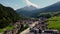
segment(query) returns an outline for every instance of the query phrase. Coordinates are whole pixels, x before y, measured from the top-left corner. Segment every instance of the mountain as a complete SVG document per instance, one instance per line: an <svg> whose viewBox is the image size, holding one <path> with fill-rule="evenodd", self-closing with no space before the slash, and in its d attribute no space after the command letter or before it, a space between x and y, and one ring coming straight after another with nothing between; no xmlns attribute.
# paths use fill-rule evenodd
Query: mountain
<svg viewBox="0 0 60 34"><path fill-rule="evenodd" d="M9 24L14 22L20 18L20 17L16 12L15 10L10 7L6 7L1 4L0 5L0 28L3 28L9 25Z"/></svg>
<svg viewBox="0 0 60 34"><path fill-rule="evenodd" d="M35 9L33 14L36 14L32 17L35 17L42 13L54 12L59 12L60 10L60 1L58 2L57 2L49 6L36 10Z"/></svg>
<svg viewBox="0 0 60 34"><path fill-rule="evenodd" d="M43 8L32 10L31 9L34 9L32 8L30 9L30 8L28 9L28 8L21 9L16 11L18 13L22 15L24 15L24 18L25 16L29 16L29 17L38 17L38 15L41 16L39 15L40 13L46 13L47 12L48 13L48 12L56 12L57 11L57 12L60 11L60 1L53 4L49 6ZM25 10L24 10L25 9ZM26 10L27 9L27 10Z"/></svg>
<svg viewBox="0 0 60 34"><path fill-rule="evenodd" d="M42 12L49 12L56 11L60 10L60 1L58 2L56 2L56 3L44 8L38 10L39 13L39 11Z"/></svg>
<svg viewBox="0 0 60 34"><path fill-rule="evenodd" d="M22 8L16 10L16 12L22 16L26 17L26 16L30 17L33 13L32 11L37 9L39 9L35 7L31 5L32 6L26 6Z"/></svg>
<svg viewBox="0 0 60 34"><path fill-rule="evenodd" d="M22 10L31 11L37 9L37 8L31 5L32 6L25 6L25 7L20 9L20 10L24 9ZM19 10L19 9L18 8L18 10Z"/></svg>

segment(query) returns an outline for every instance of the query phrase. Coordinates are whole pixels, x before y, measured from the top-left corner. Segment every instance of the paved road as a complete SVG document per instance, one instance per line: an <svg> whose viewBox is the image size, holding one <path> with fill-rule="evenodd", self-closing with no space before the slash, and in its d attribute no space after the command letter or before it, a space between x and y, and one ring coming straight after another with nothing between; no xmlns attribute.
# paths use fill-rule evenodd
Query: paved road
<svg viewBox="0 0 60 34"><path fill-rule="evenodd" d="M30 30L30 28L34 27L36 23L37 25L38 21L34 22L34 23L30 25L31 26L19 34L25 34L29 32Z"/></svg>

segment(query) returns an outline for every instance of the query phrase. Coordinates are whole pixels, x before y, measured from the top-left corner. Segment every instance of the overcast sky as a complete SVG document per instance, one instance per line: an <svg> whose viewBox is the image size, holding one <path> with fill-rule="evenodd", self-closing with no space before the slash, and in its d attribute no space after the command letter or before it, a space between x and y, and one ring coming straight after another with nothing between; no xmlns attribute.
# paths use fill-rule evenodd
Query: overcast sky
<svg viewBox="0 0 60 34"><path fill-rule="evenodd" d="M0 3L4 5L4 6L8 6L11 7L16 10L17 9L21 8L27 5L25 4L24 0L0 0ZM51 5L59 1L60 1L60 0L28 0L31 2L43 8L44 7Z"/></svg>

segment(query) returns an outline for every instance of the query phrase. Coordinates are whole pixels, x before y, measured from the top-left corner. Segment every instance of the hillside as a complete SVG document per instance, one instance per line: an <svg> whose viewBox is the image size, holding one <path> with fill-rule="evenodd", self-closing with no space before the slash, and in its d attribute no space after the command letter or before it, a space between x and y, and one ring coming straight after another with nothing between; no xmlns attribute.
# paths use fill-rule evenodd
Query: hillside
<svg viewBox="0 0 60 34"><path fill-rule="evenodd" d="M32 11L34 15L31 16L35 17L39 17L40 15L40 14L44 13L48 13L59 12L60 10L60 1L58 2L57 2L49 6L42 8Z"/></svg>
<svg viewBox="0 0 60 34"><path fill-rule="evenodd" d="M16 10L17 13L23 17L30 17L35 14L32 13L35 11L32 11L37 9L37 8L31 5L32 6L26 6L22 8Z"/></svg>
<svg viewBox="0 0 60 34"><path fill-rule="evenodd" d="M55 16L60 15L60 11L55 11L57 12L43 12L36 16L39 16L36 18L44 17L45 18L49 18Z"/></svg>
<svg viewBox="0 0 60 34"><path fill-rule="evenodd" d="M40 16L40 13L47 13L45 12L49 13L47 12L53 12L60 11L60 1L58 2L57 2L49 6L42 8L40 8L38 9L33 6L27 6L23 8L18 9L15 11L23 17L32 17L36 18ZM34 10L33 11L33 9L34 9Z"/></svg>
<svg viewBox="0 0 60 34"><path fill-rule="evenodd" d="M9 24L14 22L20 18L19 15L14 11L16 10L11 9L13 8L2 6L4 5L0 4L0 28L6 28L4 27L9 26Z"/></svg>
<svg viewBox="0 0 60 34"><path fill-rule="evenodd" d="M48 19L47 18L48 27L47 25L48 29L55 29L60 31L60 16L55 16L53 17L52 17Z"/></svg>

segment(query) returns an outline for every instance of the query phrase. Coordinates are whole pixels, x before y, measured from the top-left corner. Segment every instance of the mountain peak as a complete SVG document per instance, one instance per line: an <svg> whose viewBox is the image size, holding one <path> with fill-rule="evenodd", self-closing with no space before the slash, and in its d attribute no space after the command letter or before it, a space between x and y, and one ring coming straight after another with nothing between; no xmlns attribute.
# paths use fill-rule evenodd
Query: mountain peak
<svg viewBox="0 0 60 34"><path fill-rule="evenodd" d="M31 5L30 6L26 6L22 8L18 9L19 10L23 10L30 11L38 9L38 8L35 7Z"/></svg>
<svg viewBox="0 0 60 34"><path fill-rule="evenodd" d="M29 6L25 6L24 9L30 11L37 9L39 9L31 5Z"/></svg>

